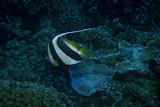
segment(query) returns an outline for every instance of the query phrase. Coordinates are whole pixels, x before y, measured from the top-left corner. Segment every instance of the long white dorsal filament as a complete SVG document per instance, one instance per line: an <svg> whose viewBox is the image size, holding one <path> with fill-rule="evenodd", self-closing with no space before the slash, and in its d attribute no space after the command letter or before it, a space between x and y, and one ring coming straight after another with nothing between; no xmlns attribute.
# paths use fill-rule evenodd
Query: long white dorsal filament
<svg viewBox="0 0 160 107"><path fill-rule="evenodd" d="M81 32L87 31L92 29L94 28L89 28L85 29L76 31L67 32L57 35L57 38L65 35L70 34Z"/></svg>

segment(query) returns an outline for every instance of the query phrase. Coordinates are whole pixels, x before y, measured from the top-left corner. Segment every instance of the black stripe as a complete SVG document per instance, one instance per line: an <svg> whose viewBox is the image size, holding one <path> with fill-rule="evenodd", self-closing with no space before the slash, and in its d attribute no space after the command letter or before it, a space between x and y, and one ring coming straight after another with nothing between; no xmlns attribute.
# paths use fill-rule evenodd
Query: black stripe
<svg viewBox="0 0 160 107"><path fill-rule="evenodd" d="M53 45L52 41L50 42L49 43L49 48L51 52L51 54L54 60L57 61L58 65L61 66L59 65L64 65L64 64L61 60L57 54Z"/></svg>
<svg viewBox="0 0 160 107"><path fill-rule="evenodd" d="M57 40L57 44L62 51L68 56L73 59L78 61L82 60L81 56L77 53L68 47L67 45L62 39L58 38Z"/></svg>

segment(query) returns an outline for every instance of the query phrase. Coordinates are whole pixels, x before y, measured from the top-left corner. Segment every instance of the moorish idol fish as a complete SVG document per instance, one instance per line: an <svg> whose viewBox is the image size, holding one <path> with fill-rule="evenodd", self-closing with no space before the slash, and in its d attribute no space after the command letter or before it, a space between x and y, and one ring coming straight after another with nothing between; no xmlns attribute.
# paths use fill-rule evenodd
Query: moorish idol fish
<svg viewBox="0 0 160 107"><path fill-rule="evenodd" d="M83 57L87 57L88 55L88 49L86 45L85 45L82 47L79 46L78 43L74 42L73 41L62 38L61 37L65 35L81 32L87 31L92 29L90 28L88 29L87 29L75 31L63 33L56 36L48 43L48 58L51 63L56 66L65 65L71 65L79 63L82 61Z"/></svg>

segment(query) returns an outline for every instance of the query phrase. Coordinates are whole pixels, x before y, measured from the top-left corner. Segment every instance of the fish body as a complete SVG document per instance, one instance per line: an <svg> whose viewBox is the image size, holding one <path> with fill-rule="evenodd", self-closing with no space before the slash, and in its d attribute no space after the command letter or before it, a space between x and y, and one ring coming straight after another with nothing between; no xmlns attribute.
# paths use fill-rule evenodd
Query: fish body
<svg viewBox="0 0 160 107"><path fill-rule="evenodd" d="M48 44L48 58L51 63L56 66L65 65L71 65L79 63L82 61L83 57L87 57L88 51L88 49L86 45L82 47L80 47L77 43L70 40L69 40L62 38L62 36L67 35L73 33L83 32L88 30L92 30L91 29L92 28L87 29L76 31L68 32L60 34L53 38Z"/></svg>

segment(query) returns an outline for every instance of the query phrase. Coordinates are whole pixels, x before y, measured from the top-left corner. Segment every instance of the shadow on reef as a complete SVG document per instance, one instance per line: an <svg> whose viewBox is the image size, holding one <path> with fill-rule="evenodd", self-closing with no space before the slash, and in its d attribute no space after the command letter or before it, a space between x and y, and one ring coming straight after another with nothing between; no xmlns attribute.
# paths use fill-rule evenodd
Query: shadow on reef
<svg viewBox="0 0 160 107"><path fill-rule="evenodd" d="M1 36L0 37L0 45L2 45L3 46L6 42L10 40L8 36L8 33L6 29L0 27ZM2 35L3 35L3 36L2 37Z"/></svg>
<svg viewBox="0 0 160 107"><path fill-rule="evenodd" d="M158 76L160 76L160 64L159 64L154 60L150 60L149 62L150 70L156 74Z"/></svg>
<svg viewBox="0 0 160 107"><path fill-rule="evenodd" d="M116 72L113 78L116 80L118 80L122 82L130 82L135 80L135 78L146 78L148 74L144 74L134 71L130 72L128 72L124 74L121 74Z"/></svg>
<svg viewBox="0 0 160 107"><path fill-rule="evenodd" d="M48 86L50 86L50 84L53 84L54 87L60 90L61 90L63 86L63 88L70 87L71 89L71 85L70 82L71 84L71 79L68 71L69 67L70 66L56 67L51 64L49 64L48 67L48 69L51 69L55 71L53 72L48 72L48 75L47 80L48 78L51 79L50 81L49 79ZM52 83L51 82L52 80ZM47 86L47 83L46 84Z"/></svg>
<svg viewBox="0 0 160 107"><path fill-rule="evenodd" d="M160 90L159 92L160 88L160 77L159 79L160 75L160 64L159 64L154 60L150 60L149 64L150 68L151 71L155 74L155 78L158 80L157 83L158 84L157 87L156 91L158 95L160 101Z"/></svg>

